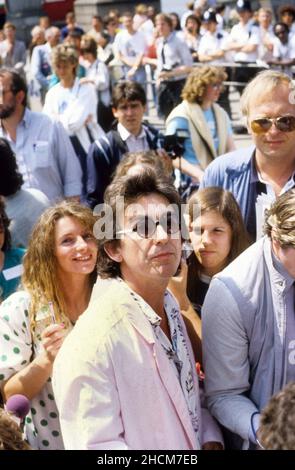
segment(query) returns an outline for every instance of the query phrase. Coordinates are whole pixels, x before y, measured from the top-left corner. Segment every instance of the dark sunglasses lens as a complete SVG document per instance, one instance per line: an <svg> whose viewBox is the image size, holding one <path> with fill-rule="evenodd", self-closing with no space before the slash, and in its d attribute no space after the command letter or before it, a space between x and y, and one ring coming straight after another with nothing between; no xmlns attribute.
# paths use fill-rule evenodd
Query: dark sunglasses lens
<svg viewBox="0 0 295 470"><path fill-rule="evenodd" d="M291 132L295 130L295 117L293 116L284 116L279 118L278 118L276 122L276 126L278 129L279 130L283 132Z"/></svg>
<svg viewBox="0 0 295 470"><path fill-rule="evenodd" d="M137 222L136 229L137 232L140 237L144 238L148 238L152 236L154 231L154 227L155 225L153 221L153 220L148 217L145 217L143 218Z"/></svg>
<svg viewBox="0 0 295 470"><path fill-rule="evenodd" d="M252 121L251 124L251 128L254 133L259 134L267 132L271 127L272 123L273 122L266 118L262 119L257 119Z"/></svg>
<svg viewBox="0 0 295 470"><path fill-rule="evenodd" d="M179 223L178 217L174 214L168 213L167 216L167 228L166 232L168 235L173 234L178 232L180 228Z"/></svg>

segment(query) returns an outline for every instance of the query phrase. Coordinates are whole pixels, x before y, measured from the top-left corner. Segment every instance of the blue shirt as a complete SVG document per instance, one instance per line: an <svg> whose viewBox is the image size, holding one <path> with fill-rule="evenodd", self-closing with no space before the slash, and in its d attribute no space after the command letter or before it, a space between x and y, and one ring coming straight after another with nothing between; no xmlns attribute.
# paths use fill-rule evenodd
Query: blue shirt
<svg viewBox="0 0 295 470"><path fill-rule="evenodd" d="M252 145L249 147L242 148L218 157L206 168L203 179L200 185L201 189L206 187L215 186L221 187L226 190L231 191L240 207L243 218L247 229L254 241L256 238L256 210L255 205L257 200L257 196L263 192L267 192L267 188L265 184L260 182L254 162L255 156L255 147ZM295 175L292 175L285 185L280 194L282 194L295 186ZM275 200L275 196L273 192L273 200Z"/></svg>
<svg viewBox="0 0 295 470"><path fill-rule="evenodd" d="M52 73L51 64L51 54L52 50L48 42L42 45L34 47L31 59L31 64L30 68L31 68L32 75L39 83L41 87L47 89L49 82L49 77Z"/></svg>
<svg viewBox="0 0 295 470"><path fill-rule="evenodd" d="M16 155L17 163L20 171L23 175L25 188L36 188L43 192L48 198L52 202L60 198L74 196L80 196L82 191L82 171L80 165L68 136L66 132L61 124L52 120L47 116L41 113L33 112L26 108L22 119L17 126L17 137L15 143L0 125L0 136L7 139Z"/></svg>
<svg viewBox="0 0 295 470"><path fill-rule="evenodd" d="M209 128L211 134L213 138L215 150L218 152L219 140L217 129L216 122L212 108L203 111L205 119ZM183 117L174 117L168 124L166 128L166 134L174 134L178 130L185 130L189 132L189 123L187 119ZM183 157L190 163L195 165L199 164L198 157L195 153L192 143L191 139L187 138L184 142L184 150ZM227 129L228 135L232 135L233 132L229 118L227 116Z"/></svg>

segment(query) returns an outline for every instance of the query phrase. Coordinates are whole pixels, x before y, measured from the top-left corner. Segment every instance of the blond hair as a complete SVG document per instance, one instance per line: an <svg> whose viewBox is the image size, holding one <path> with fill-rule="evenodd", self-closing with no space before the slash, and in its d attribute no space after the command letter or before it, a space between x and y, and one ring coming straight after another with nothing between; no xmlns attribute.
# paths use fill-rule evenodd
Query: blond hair
<svg viewBox="0 0 295 470"><path fill-rule="evenodd" d="M136 5L135 8L135 12L138 14L143 15L147 15L147 5L141 3L141 4Z"/></svg>
<svg viewBox="0 0 295 470"><path fill-rule="evenodd" d="M245 88L241 97L241 109L244 116L248 116L250 109L251 103L259 101L260 102L261 98L269 94L277 87L283 84L289 85L290 89L290 95L293 89L294 94L294 86L290 77L284 73L277 71L271 70L267 70L258 73L255 78L250 81Z"/></svg>
<svg viewBox="0 0 295 470"><path fill-rule="evenodd" d="M35 325L35 320L37 312L45 305L49 302L53 303L57 321L66 323L68 325L69 321L65 313L65 302L63 293L57 275L57 260L55 254L55 227L58 220L65 217L72 217L81 223L80 224L92 233L94 224L96 220L90 209L85 207L74 201L63 201L47 209L41 216L35 225L31 235L27 251L23 259L24 271L22 278L22 283L24 287L29 293L31 297L30 310L30 319L33 332ZM96 276L94 271L90 276L90 282L94 284Z"/></svg>
<svg viewBox="0 0 295 470"><path fill-rule="evenodd" d="M291 189L277 198L268 211L266 211L266 215L264 229L265 234L270 238L277 241L281 247L291 246L295 249L295 189Z"/></svg>
<svg viewBox="0 0 295 470"><path fill-rule="evenodd" d="M224 69L212 66L201 66L203 67L198 67L191 72L188 76L181 95L182 99L187 101L191 103L195 103L202 104L206 90L208 85L214 84L218 82L222 82L227 79L227 75Z"/></svg>

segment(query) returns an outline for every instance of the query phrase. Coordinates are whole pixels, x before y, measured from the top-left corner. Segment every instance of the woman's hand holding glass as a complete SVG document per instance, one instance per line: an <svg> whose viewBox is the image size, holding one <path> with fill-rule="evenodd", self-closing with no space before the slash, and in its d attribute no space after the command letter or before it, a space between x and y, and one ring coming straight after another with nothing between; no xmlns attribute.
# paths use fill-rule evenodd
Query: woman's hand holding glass
<svg viewBox="0 0 295 470"><path fill-rule="evenodd" d="M44 349L47 359L52 363L53 363L58 352L61 347L67 333L65 326L62 322L61 324L52 324L45 328L41 335L42 341L42 345Z"/></svg>

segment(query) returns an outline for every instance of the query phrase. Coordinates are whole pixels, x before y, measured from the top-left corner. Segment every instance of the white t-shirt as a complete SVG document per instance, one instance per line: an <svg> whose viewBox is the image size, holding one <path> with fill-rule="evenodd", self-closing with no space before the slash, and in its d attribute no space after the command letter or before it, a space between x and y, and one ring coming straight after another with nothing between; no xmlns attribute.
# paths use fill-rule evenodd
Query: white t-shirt
<svg viewBox="0 0 295 470"><path fill-rule="evenodd" d="M253 25L252 21L249 21L245 26L240 23L233 26L230 33L230 40L240 45L244 46L248 44L259 45L259 32L257 27ZM244 62L256 62L258 56L258 52L257 50L253 52L234 52L234 60Z"/></svg>
<svg viewBox="0 0 295 470"><path fill-rule="evenodd" d="M104 135L104 133L96 121L97 95L94 85L90 83L80 84L77 77L72 88L65 88L59 83L53 86L46 94L43 112L52 118L59 121L63 125L69 136L76 135L85 151L87 153L91 143L85 122L91 118L87 125L88 130L92 133L94 140Z"/></svg>
<svg viewBox="0 0 295 470"><path fill-rule="evenodd" d="M130 34L125 30L118 33L115 39L114 46L114 50L121 53L124 56L128 57L128 59L135 63L138 55L143 54L146 50L147 46L147 42L145 37L142 32L138 31L133 34Z"/></svg>
<svg viewBox="0 0 295 470"><path fill-rule="evenodd" d="M294 35L289 38L287 44L283 44L279 39L278 37L275 37L273 41L274 46L273 51L273 57L277 59L294 59L295 57L295 35ZM287 74L291 77L292 77L292 70L291 66L284 66L282 71ZM282 69L279 65L278 67L275 66L278 70L282 70Z"/></svg>
<svg viewBox="0 0 295 470"><path fill-rule="evenodd" d="M199 55L209 55L225 48L229 40L229 34L224 31L217 31L212 34L211 32L207 31L201 38L198 50ZM213 59L210 63L220 63L228 61L231 61L233 57L231 52L225 52L224 56L220 58Z"/></svg>

